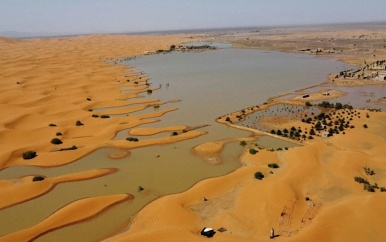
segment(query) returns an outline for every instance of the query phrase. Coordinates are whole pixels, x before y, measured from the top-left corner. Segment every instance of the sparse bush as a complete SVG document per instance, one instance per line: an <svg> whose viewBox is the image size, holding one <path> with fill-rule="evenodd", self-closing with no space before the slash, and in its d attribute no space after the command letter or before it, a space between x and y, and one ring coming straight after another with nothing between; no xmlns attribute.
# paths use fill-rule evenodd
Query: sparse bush
<svg viewBox="0 0 386 242"><path fill-rule="evenodd" d="M93 114L92 117L94 118L98 118L100 116L96 114Z"/></svg>
<svg viewBox="0 0 386 242"><path fill-rule="evenodd" d="M367 190L369 192L375 192L375 186L370 184L364 184L364 190Z"/></svg>
<svg viewBox="0 0 386 242"><path fill-rule="evenodd" d="M364 128L368 128L367 124L364 124L363 126Z"/></svg>
<svg viewBox="0 0 386 242"><path fill-rule="evenodd" d="M58 145L63 143L60 139L56 138L53 138L51 141L52 144Z"/></svg>
<svg viewBox="0 0 386 242"><path fill-rule="evenodd" d="M264 177L264 175L260 172L256 172L254 175L255 179L262 180Z"/></svg>
<svg viewBox="0 0 386 242"><path fill-rule="evenodd" d="M77 122L76 120L76 126L80 126L84 125L82 122L78 120Z"/></svg>
<svg viewBox="0 0 386 242"><path fill-rule="evenodd" d="M37 155L38 154L34 151L27 151L23 153L23 156L22 154L23 159L27 159L26 160L35 158Z"/></svg>
<svg viewBox="0 0 386 242"><path fill-rule="evenodd" d="M309 197L305 197L305 200L308 201L311 199Z"/></svg>
<svg viewBox="0 0 386 242"><path fill-rule="evenodd" d="M268 167L271 168L275 169L279 168L279 165L276 163L272 163L268 164Z"/></svg>
<svg viewBox="0 0 386 242"><path fill-rule="evenodd" d="M87 101L91 101L91 98L87 98Z"/></svg>
<svg viewBox="0 0 386 242"><path fill-rule="evenodd" d="M226 117L225 121L230 122L230 120L231 122L230 117Z"/></svg>
<svg viewBox="0 0 386 242"><path fill-rule="evenodd" d="M312 104L308 101L304 103L306 104L304 105L308 106L312 106Z"/></svg>
<svg viewBox="0 0 386 242"><path fill-rule="evenodd" d="M61 148L59 151L75 150L77 149L77 146L74 145L68 148Z"/></svg>
<svg viewBox="0 0 386 242"><path fill-rule="evenodd" d="M57 132L56 135L57 136L62 136L62 133L61 132Z"/></svg>
<svg viewBox="0 0 386 242"><path fill-rule="evenodd" d="M108 115L102 115L99 117L104 118L110 118L110 116Z"/></svg>
<svg viewBox="0 0 386 242"><path fill-rule="evenodd" d="M380 190L382 192L386 192L386 188L385 187L381 187Z"/></svg>
<svg viewBox="0 0 386 242"><path fill-rule="evenodd" d="M370 183L364 178L360 177L354 177L354 180L359 183L368 184Z"/></svg>
<svg viewBox="0 0 386 242"><path fill-rule="evenodd" d="M141 186L138 186L138 190L137 188L138 192L144 191L143 190L145 189Z"/></svg>
<svg viewBox="0 0 386 242"><path fill-rule="evenodd" d="M240 145L242 146L246 146L247 144L247 142L245 141L240 141Z"/></svg>
<svg viewBox="0 0 386 242"><path fill-rule="evenodd" d="M147 92L148 94L152 94L153 91L150 89L148 89Z"/></svg>
<svg viewBox="0 0 386 242"><path fill-rule="evenodd" d="M48 125L51 127L56 127L57 125L52 123Z"/></svg>
<svg viewBox="0 0 386 242"><path fill-rule="evenodd" d="M36 176L31 180L34 182L39 181L43 181L45 178L42 176Z"/></svg>
<svg viewBox="0 0 386 242"><path fill-rule="evenodd" d="M137 142L140 140L137 138L133 137L129 137L125 139L128 141L135 142Z"/></svg>
<svg viewBox="0 0 386 242"><path fill-rule="evenodd" d="M172 136L177 136L178 134L178 132L174 131L173 133L172 131Z"/></svg>
<svg viewBox="0 0 386 242"><path fill-rule="evenodd" d="M253 155L259 152L257 151L259 150L257 150L253 148L251 148L250 150L249 148L249 153Z"/></svg>
<svg viewBox="0 0 386 242"><path fill-rule="evenodd" d="M94 110L92 109L88 109L89 112L92 112Z"/></svg>

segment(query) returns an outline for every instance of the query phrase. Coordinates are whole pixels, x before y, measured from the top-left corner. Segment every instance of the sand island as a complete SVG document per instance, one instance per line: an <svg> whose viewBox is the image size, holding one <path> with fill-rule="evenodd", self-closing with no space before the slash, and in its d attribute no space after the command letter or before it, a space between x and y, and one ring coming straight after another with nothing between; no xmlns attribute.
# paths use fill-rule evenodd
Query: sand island
<svg viewBox="0 0 386 242"><path fill-rule="evenodd" d="M227 175L203 180L184 192L162 197L151 202L137 214L99 238L108 241L156 241L163 237L168 241L204 241L209 239L199 233L205 227L213 228L216 232L211 241L267 241L271 227L275 229L276 239L283 241L385 241L386 235L384 229L386 185L386 153L385 149L386 129L385 98L367 101L377 105L378 109L362 109L333 102L333 98L348 95L334 87L378 85L379 89L385 86L386 33L384 26L347 25L338 27L333 26L284 28L260 31L251 30L232 33L220 33L161 35L97 35L43 39L0 39L1 70L0 97L0 169L4 172L15 167L60 167L73 163L104 146L121 150L111 157L130 157L130 151L143 147L159 146L197 138L206 134L205 125L190 127L185 124L169 127L142 128L141 125L150 125L172 112L178 112L177 108L168 108L166 104L177 100L158 100L145 95L157 91L145 73L117 64L117 59L150 54L161 54L180 44L198 41L214 41L230 43L240 48L254 48L323 56L340 60L359 68L352 70L341 70L326 77L325 84L329 87L314 91L306 87L289 98L283 95L241 110L231 110L216 120L221 124L255 133L292 141L300 146L279 150L257 147L251 137L211 141L192 148L194 154L216 156L227 143L240 143L244 150L239 159L242 167ZM0 235L0 241L30 241L53 231L101 217L104 211L117 205L130 206L137 196L144 196L148 190L144 189L145 193L97 195L70 202L34 222ZM2 199L0 211L6 213L8 209L16 209L24 203L54 192L62 184L95 180L118 172L112 162L111 167L102 167L49 177L40 176L33 171L29 175L0 180ZM277 105L291 105L297 107L296 115L266 116L253 123L242 123L263 110L269 110ZM128 130L127 139L114 139L118 131ZM137 140L133 137L165 134L171 134L161 137ZM325 108L319 113L307 113L307 108ZM150 114L135 114L148 108L156 110ZM104 109L114 107L114 111Z"/></svg>

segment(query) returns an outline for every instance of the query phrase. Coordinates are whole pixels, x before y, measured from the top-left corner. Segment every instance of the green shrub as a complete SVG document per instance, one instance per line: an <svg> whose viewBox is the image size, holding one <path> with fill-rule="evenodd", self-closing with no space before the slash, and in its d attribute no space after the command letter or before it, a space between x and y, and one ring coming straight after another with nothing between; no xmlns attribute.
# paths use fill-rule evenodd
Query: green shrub
<svg viewBox="0 0 386 242"><path fill-rule="evenodd" d="M98 118L100 116L96 114L93 114L92 117L94 118Z"/></svg>
<svg viewBox="0 0 386 242"><path fill-rule="evenodd" d="M52 123L48 125L51 127L56 127L57 125Z"/></svg>
<svg viewBox="0 0 386 242"><path fill-rule="evenodd" d="M77 149L77 146L74 145L68 148L61 148L59 151L75 150Z"/></svg>
<svg viewBox="0 0 386 242"><path fill-rule="evenodd" d="M368 128L367 124L364 124L363 126L364 128Z"/></svg>
<svg viewBox="0 0 386 242"><path fill-rule="evenodd" d="M57 138L53 138L51 141L51 143L56 145L64 143L59 139Z"/></svg>
<svg viewBox="0 0 386 242"><path fill-rule="evenodd" d="M268 167L271 168L275 169L279 168L279 165L276 163L272 163L268 164Z"/></svg>
<svg viewBox="0 0 386 242"><path fill-rule="evenodd" d="M368 184L370 183L364 178L360 177L354 177L354 180L359 183Z"/></svg>
<svg viewBox="0 0 386 242"><path fill-rule="evenodd" d="M78 120L77 122L76 120L76 126L80 126L84 125L82 122Z"/></svg>
<svg viewBox="0 0 386 242"><path fill-rule="evenodd" d="M225 121L230 122L230 120L231 122L230 117L226 117Z"/></svg>
<svg viewBox="0 0 386 242"><path fill-rule="evenodd" d="M375 192L375 186L370 184L364 184L364 190L367 190L369 192Z"/></svg>
<svg viewBox="0 0 386 242"><path fill-rule="evenodd" d="M36 157L37 155L38 154L34 151L27 151L23 153L22 157L27 160L28 159L32 159Z"/></svg>
<svg viewBox="0 0 386 242"><path fill-rule="evenodd" d="M381 187L380 190L382 192L386 192L386 188L385 187Z"/></svg>
<svg viewBox="0 0 386 242"><path fill-rule="evenodd" d="M148 89L147 92L148 94L152 94L153 91L150 89Z"/></svg>
<svg viewBox="0 0 386 242"><path fill-rule="evenodd" d="M247 142L245 141L240 141L240 145L242 146L246 146L247 144Z"/></svg>
<svg viewBox="0 0 386 242"><path fill-rule="evenodd" d="M137 142L140 140L137 138L133 137L129 137L125 139L128 141L135 142Z"/></svg>
<svg viewBox="0 0 386 242"><path fill-rule="evenodd" d="M145 189L141 186L138 186L138 192L140 192L144 190Z"/></svg>
<svg viewBox="0 0 386 242"><path fill-rule="evenodd" d="M101 118L110 118L110 116L108 115L101 115Z"/></svg>
<svg viewBox="0 0 386 242"><path fill-rule="evenodd" d="M94 110L92 109L88 109L89 112L92 112Z"/></svg>
<svg viewBox="0 0 386 242"><path fill-rule="evenodd" d="M56 135L57 136L62 136L62 133L61 132L57 132Z"/></svg>
<svg viewBox="0 0 386 242"><path fill-rule="evenodd" d="M39 181L43 181L45 178L42 176L36 176L31 180L34 182Z"/></svg>
<svg viewBox="0 0 386 242"><path fill-rule="evenodd" d="M178 134L178 132L174 131L173 133L172 131L172 136L177 136Z"/></svg>
<svg viewBox="0 0 386 242"><path fill-rule="evenodd" d="M305 197L305 200L308 201L311 199L309 197Z"/></svg>
<svg viewBox="0 0 386 242"><path fill-rule="evenodd" d="M308 101L304 103L306 104L304 105L308 106L312 106L312 104Z"/></svg>
<svg viewBox="0 0 386 242"><path fill-rule="evenodd" d="M249 148L249 153L253 155L259 152L257 151L259 150L257 150L253 148L251 148L250 150Z"/></svg>
<svg viewBox="0 0 386 242"><path fill-rule="evenodd" d="M87 98L87 101L91 101L91 98Z"/></svg>
<svg viewBox="0 0 386 242"><path fill-rule="evenodd" d="M264 177L264 175L260 172L256 172L254 175L255 179L262 180Z"/></svg>

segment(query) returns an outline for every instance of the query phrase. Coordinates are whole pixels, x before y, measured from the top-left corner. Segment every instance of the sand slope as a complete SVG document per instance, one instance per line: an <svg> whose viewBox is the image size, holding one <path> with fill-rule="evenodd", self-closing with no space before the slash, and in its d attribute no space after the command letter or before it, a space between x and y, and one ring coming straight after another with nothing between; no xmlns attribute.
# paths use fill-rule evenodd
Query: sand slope
<svg viewBox="0 0 386 242"><path fill-rule="evenodd" d="M316 141L309 145L278 152L261 151L254 156L246 152L242 158L244 166L238 170L224 177L210 179L200 182L191 189L181 194L164 197L151 203L136 216L127 232L107 241L159 241L159 237L165 239L160 241L206 241L205 237L198 235L202 227L225 228L226 232L217 232L211 241L269 241L270 228L274 227L280 241L385 241L386 237L383 227L386 210L382 208L385 195L377 189L375 193L364 191L362 185L354 182L354 176L363 176L372 183L377 182L379 186L386 186L386 178L383 174L386 170L386 152L384 148L386 128L386 113L371 113L371 118L354 121L355 128L345 135L341 135ZM366 176L363 166L369 166L377 172L374 176ZM266 176L262 181L256 180L253 176L256 171L261 171ZM270 169L266 165L273 162L279 164L280 169ZM366 121L368 129L361 127ZM205 196L209 201L202 201ZM310 200L306 201L307 196Z"/></svg>
<svg viewBox="0 0 386 242"><path fill-rule="evenodd" d="M40 223L32 227L28 228L24 230L13 233L0 237L0 241L31 241L36 238L50 231L66 226L88 219L101 213L108 208L113 205L121 202L133 199L133 195L123 194L118 195L114 195L101 197L89 198L82 199L74 202L62 208Z"/></svg>

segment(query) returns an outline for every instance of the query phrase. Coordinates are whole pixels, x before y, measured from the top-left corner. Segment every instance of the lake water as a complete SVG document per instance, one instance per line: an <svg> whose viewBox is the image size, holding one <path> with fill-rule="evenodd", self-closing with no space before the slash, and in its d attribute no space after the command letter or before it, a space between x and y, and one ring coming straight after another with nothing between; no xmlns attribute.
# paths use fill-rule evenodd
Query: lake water
<svg viewBox="0 0 386 242"><path fill-rule="evenodd" d="M150 78L151 88L162 86L160 90L155 91L148 97L165 101L180 99L178 103L169 103L159 109L174 107L180 109L160 117L160 122L139 127L164 127L174 125L186 125L191 126L210 125L200 129L209 133L195 139L168 145L149 147L131 150L131 155L121 159L111 159L107 156L117 150L109 148L101 149L69 165L54 168L16 167L6 169L1 172L0 179L9 179L32 174L40 174L50 177L73 172L106 167L115 167L120 171L111 175L87 181L60 184L49 193L30 201L0 211L1 227L0 235L23 229L37 223L65 205L80 198L121 193L131 193L136 197L133 201L115 206L95 219L51 232L37 239L36 241L65 241L93 241L97 241L113 233L126 224L131 217L147 204L155 199L165 195L185 191L202 179L224 175L240 167L239 158L243 148L237 143L227 144L220 155L222 165L212 165L192 153L192 147L206 142L237 137L247 137L253 135L249 132L237 130L215 122L217 117L248 107L258 105L264 102L270 97L322 82L329 73L351 68L342 63L321 57L304 55L231 48L198 52L162 54L142 57L124 63L146 73ZM260 146L293 147L292 143L265 137L255 137ZM126 139L129 129L118 133L116 139ZM155 112L152 107L137 113ZM145 191L137 192L138 186L143 186Z"/></svg>

